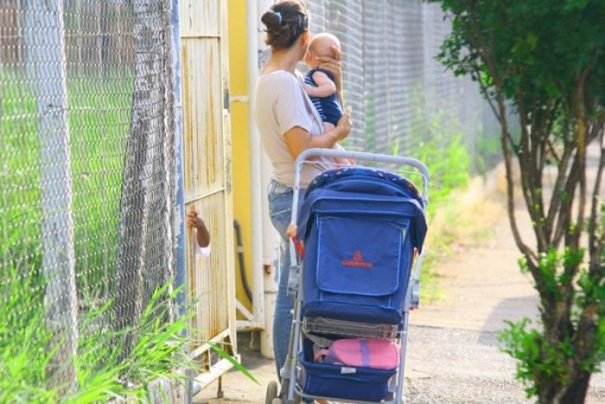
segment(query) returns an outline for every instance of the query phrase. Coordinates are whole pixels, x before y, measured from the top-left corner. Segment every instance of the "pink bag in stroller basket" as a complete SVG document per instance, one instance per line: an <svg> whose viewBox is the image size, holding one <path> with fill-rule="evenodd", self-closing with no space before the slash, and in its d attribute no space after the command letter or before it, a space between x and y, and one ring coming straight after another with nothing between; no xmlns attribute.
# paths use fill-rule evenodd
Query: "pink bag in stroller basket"
<svg viewBox="0 0 605 404"><path fill-rule="evenodd" d="M369 339L357 338L355 339L341 339L334 341L328 349L322 349L316 352L314 358L316 362L355 367L364 367L389 370L397 367L399 362L399 348L394 342L384 339Z"/></svg>

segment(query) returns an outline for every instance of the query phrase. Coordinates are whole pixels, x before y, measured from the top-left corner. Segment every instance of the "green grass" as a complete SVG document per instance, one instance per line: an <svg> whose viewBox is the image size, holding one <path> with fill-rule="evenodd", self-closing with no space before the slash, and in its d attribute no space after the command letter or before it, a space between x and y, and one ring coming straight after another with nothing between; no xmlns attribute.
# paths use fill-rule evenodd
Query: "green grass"
<svg viewBox="0 0 605 404"><path fill-rule="evenodd" d="M114 272L118 241L119 209L125 141L129 133L131 89L132 85L126 80L109 80L100 85L98 80L90 78L76 78L68 82L68 121L70 133L72 205L78 290L99 295L107 295ZM26 85L24 78L14 73L0 71L0 85L3 95L0 101L0 157L3 162L0 186L0 209L4 241L0 251L4 265L10 262L18 267L23 265L37 273L41 260L40 224L42 219L41 205L40 146L37 124L36 105L34 91ZM52 190L52 185L46 187Z"/></svg>
<svg viewBox="0 0 605 404"><path fill-rule="evenodd" d="M23 403L91 403L107 401L112 398L123 398L130 397L142 399L148 395L150 382L160 377L176 378L174 369L196 368L185 352L187 340L182 334L188 328L190 314L171 321L164 321L170 303L180 291L168 292L169 283L157 289L136 325L130 329L115 330L110 326L113 309L113 300L98 308L89 307L80 315L80 336L76 356L66 361L72 361L76 372L77 388L66 394L62 394L62 386L48 386L46 371L56 352L48 349L53 339L45 324L45 310L41 299L31 296L30 289L38 289L40 278L18 274L13 268L5 275L10 277L10 282L0 284L0 291L5 301L0 308L0 402ZM123 348L128 336L131 332L134 337L133 349L124 357Z"/></svg>
<svg viewBox="0 0 605 404"><path fill-rule="evenodd" d="M121 79L100 81L93 78L71 78L68 83L68 122L70 134L72 205L79 311L77 356L70 359L76 370L78 387L67 395L60 394L61 386L48 386L47 370L56 353L48 347L61 345L61 340L54 339L46 324L45 281L42 271L41 223L42 219L40 148L36 99L34 91L22 75L0 69L0 230L3 242L0 250L0 402L47 403L57 402L80 403L106 401L112 397L132 396L142 398L147 392L149 382L160 376L172 377L174 368L191 366L183 350L186 340L182 335L188 324L188 316L171 321L164 321L167 302L176 296L167 294L167 285L155 292L146 310L132 329L113 330L112 323L114 312L113 290L119 237L119 209L125 144L130 128L131 79ZM134 336L132 350L123 350L127 335ZM54 191L52 184L44 184L45 188Z"/></svg>
<svg viewBox="0 0 605 404"><path fill-rule="evenodd" d="M44 323L44 309L39 277L17 270L13 265L3 269L2 277L3 281L0 285L0 294L2 301L0 308L0 402L7 403L52 402L56 401L58 396L56 391L48 390L44 387L46 379L45 371L52 358L54 353L47 348L53 337L47 330Z"/></svg>

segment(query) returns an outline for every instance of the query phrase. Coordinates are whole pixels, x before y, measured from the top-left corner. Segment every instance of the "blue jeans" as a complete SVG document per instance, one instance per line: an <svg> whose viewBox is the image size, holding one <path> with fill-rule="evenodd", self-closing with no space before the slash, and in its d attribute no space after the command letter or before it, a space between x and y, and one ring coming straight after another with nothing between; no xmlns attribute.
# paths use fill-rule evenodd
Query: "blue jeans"
<svg viewBox="0 0 605 404"><path fill-rule="evenodd" d="M283 251L279 278L278 291L274 316L273 331L273 336L274 352L278 377L281 381L280 370L283 366L287 357L289 345L290 332L292 321L293 298L287 295L288 278L288 274L290 266L290 254L289 241L286 231L291 219L291 213L293 194L293 189L271 179L268 190L269 212L272 224L281 236L282 240ZM299 194L299 207L302 200L301 194Z"/></svg>

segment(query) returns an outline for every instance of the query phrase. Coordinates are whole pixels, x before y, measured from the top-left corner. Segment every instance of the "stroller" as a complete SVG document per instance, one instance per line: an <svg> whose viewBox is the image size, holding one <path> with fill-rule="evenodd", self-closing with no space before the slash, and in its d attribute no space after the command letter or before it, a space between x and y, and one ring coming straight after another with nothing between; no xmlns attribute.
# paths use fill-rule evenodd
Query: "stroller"
<svg viewBox="0 0 605 404"><path fill-rule="evenodd" d="M403 403L404 371L409 309L419 306L419 275L422 258L422 246L427 228L425 217L428 190L429 172L422 162L411 158L327 149L309 149L300 154L296 163L292 218L291 223L297 223L296 241L290 242L290 253L294 257L289 272L289 291L294 295L294 308L288 355L282 374L281 393L275 381L267 387L266 404L291 403L321 399L351 403ZM361 166L336 168L317 176L307 188L299 213L297 209L302 165L317 156L351 158L359 161L410 167L422 178L422 194L409 180L390 172Z"/></svg>

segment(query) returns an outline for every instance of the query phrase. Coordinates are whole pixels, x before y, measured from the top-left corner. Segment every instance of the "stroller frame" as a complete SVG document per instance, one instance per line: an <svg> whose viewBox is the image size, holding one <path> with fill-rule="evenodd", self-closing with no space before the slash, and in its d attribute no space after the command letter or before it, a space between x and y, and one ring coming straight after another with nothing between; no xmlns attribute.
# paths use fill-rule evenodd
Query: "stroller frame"
<svg viewBox="0 0 605 404"><path fill-rule="evenodd" d="M294 404L301 398L306 400L323 399L332 401L341 399L333 397L327 397L313 396L305 394L297 382L296 374L299 361L298 353L302 345L301 336L303 324L302 312L303 304L303 295L302 291L303 277L301 261L297 256L294 242L290 240L289 245L291 261L289 271L289 292L294 292L293 318L290 334L288 355L282 372L282 382L281 397L269 398L269 390L275 391L276 387L270 385L266 402ZM395 165L401 167L406 166L416 169L421 177L423 184L421 196L423 203L422 209L425 214L428 201L429 173L425 164L415 158L329 149L308 149L300 153L296 161L291 223L296 225L298 216L298 204L300 191L301 173L303 165L310 162L312 157L333 157L347 159L353 159L357 162L371 162ZM395 404L404 402L404 375L408 326L408 319L410 308L417 308L419 304L419 277L422 261L422 252L416 259L404 299L404 315L402 327L396 339L400 346L400 356L397 371L389 383L390 399L381 401L382 403ZM347 403L365 404L376 402L358 401L347 399Z"/></svg>

